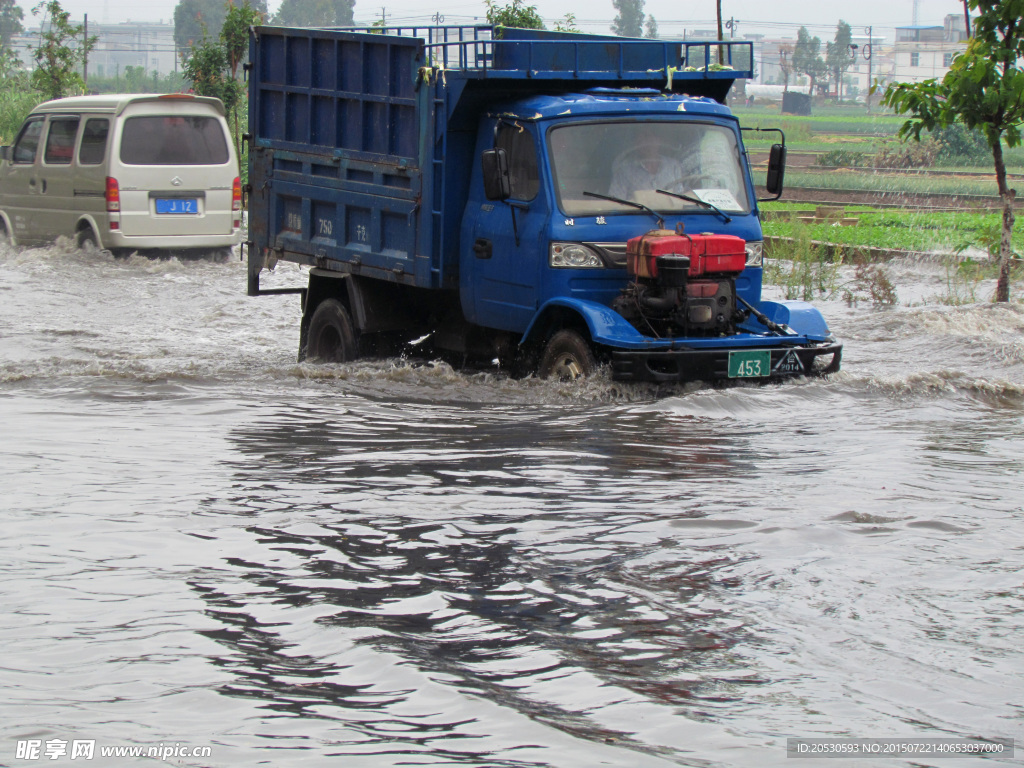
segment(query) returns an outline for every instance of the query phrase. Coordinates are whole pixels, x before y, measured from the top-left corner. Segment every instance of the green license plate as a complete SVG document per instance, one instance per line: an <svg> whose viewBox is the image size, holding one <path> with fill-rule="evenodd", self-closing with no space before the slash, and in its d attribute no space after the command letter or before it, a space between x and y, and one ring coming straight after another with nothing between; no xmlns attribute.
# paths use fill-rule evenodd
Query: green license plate
<svg viewBox="0 0 1024 768"><path fill-rule="evenodd" d="M728 378L749 378L766 377L770 375L770 351L740 351L729 353Z"/></svg>

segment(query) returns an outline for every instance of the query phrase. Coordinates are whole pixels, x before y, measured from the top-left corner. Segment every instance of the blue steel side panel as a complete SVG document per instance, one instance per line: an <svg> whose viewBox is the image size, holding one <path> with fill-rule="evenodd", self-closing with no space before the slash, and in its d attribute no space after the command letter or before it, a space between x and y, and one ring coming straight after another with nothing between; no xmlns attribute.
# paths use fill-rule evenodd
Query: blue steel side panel
<svg viewBox="0 0 1024 768"><path fill-rule="evenodd" d="M321 181L303 173L281 173L273 188L269 213L272 245L305 257L302 261L322 267L416 285L430 285L430 264L416 257L416 202L407 196L384 197L333 185L324 187Z"/></svg>
<svg viewBox="0 0 1024 768"><path fill-rule="evenodd" d="M251 44L250 113L251 148L250 155L251 212L262 221L254 229L254 251L259 264L263 255L423 287L439 287L439 252L423 245L431 242L434 223L422 208L431 205L423 176L431 173L430 150L434 145L430 88L418 88L419 66L424 57L422 41L315 29L256 28Z"/></svg>
<svg viewBox="0 0 1024 768"><path fill-rule="evenodd" d="M418 39L347 33L330 30L260 27L255 30L253 75L250 90L254 140L264 146L302 151L321 146L337 154L364 153L404 159L411 164L419 164L418 143L421 122L416 103L417 73L423 58L423 43Z"/></svg>

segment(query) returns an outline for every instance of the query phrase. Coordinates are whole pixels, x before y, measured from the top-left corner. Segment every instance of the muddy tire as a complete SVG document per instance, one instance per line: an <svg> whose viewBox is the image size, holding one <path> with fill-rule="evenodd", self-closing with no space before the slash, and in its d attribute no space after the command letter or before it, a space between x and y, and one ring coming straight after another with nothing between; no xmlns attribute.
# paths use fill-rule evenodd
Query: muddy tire
<svg viewBox="0 0 1024 768"><path fill-rule="evenodd" d="M81 250L86 251L94 251L100 249L94 231L89 227L85 227L77 232L75 238L76 247Z"/></svg>
<svg viewBox="0 0 1024 768"><path fill-rule="evenodd" d="M209 251L207 257L211 262L221 264L229 262L233 254L233 249L230 247L223 247Z"/></svg>
<svg viewBox="0 0 1024 768"><path fill-rule="evenodd" d="M319 304L314 312L309 324L306 346L299 358L328 363L346 362L357 358L357 343L351 319L346 308L337 299L326 299Z"/></svg>
<svg viewBox="0 0 1024 768"><path fill-rule="evenodd" d="M578 332L568 329L564 329L555 333L545 346L538 369L538 376L543 379L553 378L563 381L571 381L579 378L592 376L597 366L595 356L588 342Z"/></svg>

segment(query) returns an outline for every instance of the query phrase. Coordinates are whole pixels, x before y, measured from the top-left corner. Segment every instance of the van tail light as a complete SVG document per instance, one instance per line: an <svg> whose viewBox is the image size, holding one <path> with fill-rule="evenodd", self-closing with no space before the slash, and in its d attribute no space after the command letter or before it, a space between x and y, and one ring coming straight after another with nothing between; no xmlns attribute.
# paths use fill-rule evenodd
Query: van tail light
<svg viewBox="0 0 1024 768"><path fill-rule="evenodd" d="M109 212L120 212L120 207L119 187L117 180L112 177L106 177L105 193L106 209Z"/></svg>
<svg viewBox="0 0 1024 768"><path fill-rule="evenodd" d="M232 210L234 215L233 228L240 228L241 224L242 194L240 177L236 177L233 182L232 191Z"/></svg>

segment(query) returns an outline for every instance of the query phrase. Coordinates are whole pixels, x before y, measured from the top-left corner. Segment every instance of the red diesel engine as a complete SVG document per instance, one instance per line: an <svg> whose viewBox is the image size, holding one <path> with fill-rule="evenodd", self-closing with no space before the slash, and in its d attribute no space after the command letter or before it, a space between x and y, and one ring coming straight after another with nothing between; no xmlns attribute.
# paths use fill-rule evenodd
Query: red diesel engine
<svg viewBox="0 0 1024 768"><path fill-rule="evenodd" d="M627 242L627 269L633 280L611 306L642 332L662 337L685 336L714 336L734 333L736 324L746 318L746 312L737 309L735 278L746 267L745 241L737 236L712 234L688 235L680 231L654 230Z"/></svg>

